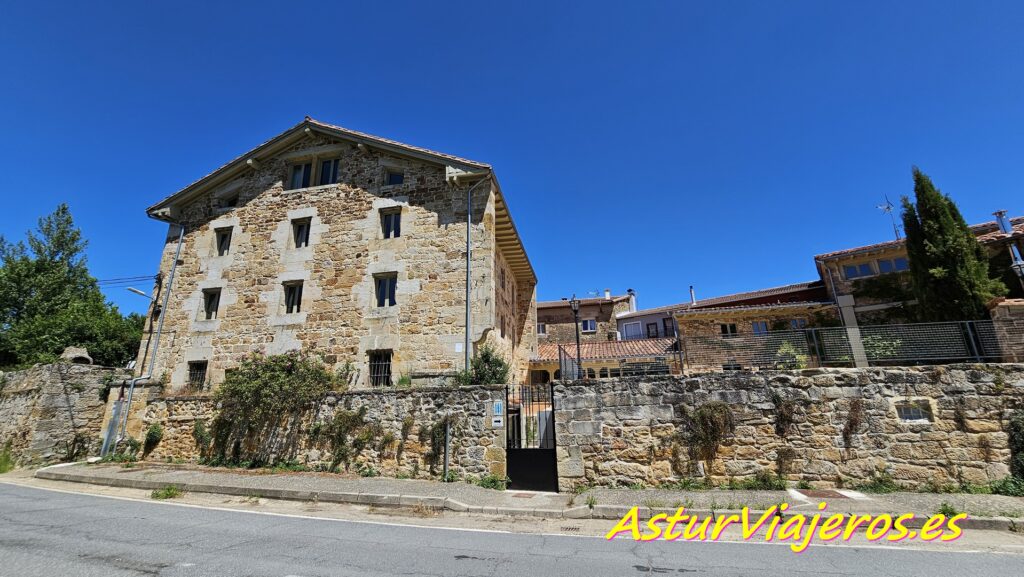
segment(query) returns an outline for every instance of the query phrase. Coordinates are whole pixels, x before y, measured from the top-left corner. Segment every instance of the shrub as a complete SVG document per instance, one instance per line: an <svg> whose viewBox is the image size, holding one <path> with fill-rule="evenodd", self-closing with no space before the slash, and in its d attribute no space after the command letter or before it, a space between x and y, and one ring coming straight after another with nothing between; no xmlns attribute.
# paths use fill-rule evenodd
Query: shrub
<svg viewBox="0 0 1024 577"><path fill-rule="evenodd" d="M857 489L867 493L876 493L881 494L897 492L900 488L888 473L883 472L873 476L872 479L858 486Z"/></svg>
<svg viewBox="0 0 1024 577"><path fill-rule="evenodd" d="M330 445L332 457L330 470L335 471L343 462L348 467L351 460L358 456L365 444L365 435L362 436L366 423L365 416L367 410L365 406L353 411L338 408L332 419L323 429Z"/></svg>
<svg viewBox="0 0 1024 577"><path fill-rule="evenodd" d="M146 456L160 443L163 438L164 432L162 426L158 423L153 423L147 430L144 438L143 449L143 455Z"/></svg>
<svg viewBox="0 0 1024 577"><path fill-rule="evenodd" d="M436 467L440 462L444 454L445 436L445 428L447 424L450 428L450 441L454 442L455 431L458 424L458 420L455 416L449 415L445 415L429 428L421 428L420 433L420 440L421 444L429 441L430 450L424 454L431 474L436 474Z"/></svg>
<svg viewBox="0 0 1024 577"><path fill-rule="evenodd" d="M12 440L7 440L4 444L2 450L0 450L0 474L8 472L15 467L14 459L12 453Z"/></svg>
<svg viewBox="0 0 1024 577"><path fill-rule="evenodd" d="M775 430L780 437L785 437L795 420L795 414L797 405L797 401L792 399L785 399L775 390L769 392L769 398L775 407L776 411Z"/></svg>
<svg viewBox="0 0 1024 577"><path fill-rule="evenodd" d="M767 470L760 470L754 477L744 480L739 484L738 488L748 490L773 490L777 491L786 489L786 484L783 479Z"/></svg>
<svg viewBox="0 0 1024 577"><path fill-rule="evenodd" d="M261 466L277 458L290 458L289 454L277 455L278 448L293 452L298 444L295 440L299 432L303 414L314 407L337 382L337 377L317 357L301 352L291 352L279 355L262 356L254 354L242 362L239 368L228 373L223 383L213 395L220 408L213 425L213 451L218 461L235 462L248 461L254 466Z"/></svg>
<svg viewBox="0 0 1024 577"><path fill-rule="evenodd" d="M180 488L174 485L168 485L161 489L153 490L151 493L151 498L156 500L173 499L181 496L185 493Z"/></svg>
<svg viewBox="0 0 1024 577"><path fill-rule="evenodd" d="M684 407L682 429L677 435L677 439L689 447L692 459L698 459L704 461L707 469L707 474L710 475L712 465L722 441L733 434L735 430L734 418L731 410L726 403L719 401L711 401L701 406L691 414L687 414Z"/></svg>
<svg viewBox="0 0 1024 577"><path fill-rule="evenodd" d="M502 491L506 490L509 478L490 474L484 476L477 480L476 484L481 487L491 489Z"/></svg>
<svg viewBox="0 0 1024 577"><path fill-rule="evenodd" d="M1007 428L1009 449L1011 453L1010 468L1011 475L1016 478L1024 481L1024 409L1017 409L1010 417Z"/></svg>
<svg viewBox="0 0 1024 577"><path fill-rule="evenodd" d="M459 386L504 384L508 382L510 370L510 366L504 358L490 345L483 345L471 359L470 368L458 374L455 380Z"/></svg>
<svg viewBox="0 0 1024 577"><path fill-rule="evenodd" d="M1013 476L1008 476L1001 480L995 481L991 483L991 492L994 494L1017 497L1024 497L1024 480Z"/></svg>
<svg viewBox="0 0 1024 577"><path fill-rule="evenodd" d="M958 515L960 512L952 505L946 502L942 502L937 511L938 514L944 515L948 517L952 517Z"/></svg>
<svg viewBox="0 0 1024 577"><path fill-rule="evenodd" d="M205 422L197 420L193 423L192 436L197 450L201 459L206 457L212 441L212 436L207 427Z"/></svg>
<svg viewBox="0 0 1024 577"><path fill-rule="evenodd" d="M852 444L853 435L856 434L863 423L864 415L863 400L858 397L850 400L849 409L845 423L842 432L842 436L845 447L850 447Z"/></svg>

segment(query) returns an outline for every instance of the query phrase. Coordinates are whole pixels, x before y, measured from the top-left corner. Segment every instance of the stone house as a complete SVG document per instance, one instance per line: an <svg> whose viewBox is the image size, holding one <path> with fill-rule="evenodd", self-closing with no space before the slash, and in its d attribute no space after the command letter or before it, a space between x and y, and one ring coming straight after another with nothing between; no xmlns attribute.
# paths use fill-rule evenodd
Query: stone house
<svg viewBox="0 0 1024 577"><path fill-rule="evenodd" d="M910 293L910 282L906 272L909 268L905 241L901 239L832 252L815 256L815 264L828 295L839 306L846 326L852 326L904 322L907 318L903 307L916 303ZM997 276L1001 276L1010 290L1010 297L1024 297L1020 281L1013 273L1007 270L1010 261L1007 246L1014 242L1024 251L1024 217L1017 217L1010 220L1013 233L1008 235L1001 232L995 221L973 225L971 229L981 244L986 247L990 256L990 270Z"/></svg>
<svg viewBox="0 0 1024 577"><path fill-rule="evenodd" d="M276 354L299 349L314 351L336 368L349 367L353 389L404 384L437 384L464 368L468 264L471 270L469 352L487 343L501 351L511 363L516 381L524 381L536 346L536 277L497 180L489 165L320 122L309 117L147 209L149 216L169 223L158 278L168 279L178 245L179 226L184 227L183 240L166 311L149 311L166 316L153 378L165 378L171 392L209 389L250 353ZM144 370L148 344L144 338L138 368ZM160 303L165 286L154 287L154 303ZM471 240L471 258L467 259L467 229ZM467 200L473 205L467 226Z"/></svg>
<svg viewBox="0 0 1024 577"><path fill-rule="evenodd" d="M636 310L636 298L631 288L626 295L613 296L610 290L606 288L604 297L579 299L580 338L582 342L613 341L619 339L617 317ZM539 341L550 343L575 343L576 335L575 319L569 300L537 302L537 331Z"/></svg>

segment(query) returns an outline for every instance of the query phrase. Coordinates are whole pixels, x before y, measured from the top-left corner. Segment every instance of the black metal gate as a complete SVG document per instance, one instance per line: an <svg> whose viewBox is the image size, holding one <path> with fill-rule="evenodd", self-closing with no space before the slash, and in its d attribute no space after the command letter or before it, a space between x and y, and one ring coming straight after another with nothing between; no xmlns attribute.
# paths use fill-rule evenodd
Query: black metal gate
<svg viewBox="0 0 1024 577"><path fill-rule="evenodd" d="M532 385L512 385L506 388L506 453L507 471L512 489L558 492L556 455L555 408L553 391L554 383Z"/></svg>

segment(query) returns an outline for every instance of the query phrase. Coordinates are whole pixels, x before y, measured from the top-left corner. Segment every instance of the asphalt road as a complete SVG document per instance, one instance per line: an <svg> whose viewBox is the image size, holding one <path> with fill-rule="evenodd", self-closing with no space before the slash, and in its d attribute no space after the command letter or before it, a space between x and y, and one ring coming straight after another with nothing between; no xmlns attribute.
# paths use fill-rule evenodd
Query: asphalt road
<svg viewBox="0 0 1024 577"><path fill-rule="evenodd" d="M0 484L0 577L234 576L501 575L545 576L578 575L589 577L661 574L726 575L896 575L900 577L951 575L1019 575L1024 557L1017 555L816 546L798 556L783 546L734 543L636 542L583 537L531 535L429 528L257 514L80 495Z"/></svg>

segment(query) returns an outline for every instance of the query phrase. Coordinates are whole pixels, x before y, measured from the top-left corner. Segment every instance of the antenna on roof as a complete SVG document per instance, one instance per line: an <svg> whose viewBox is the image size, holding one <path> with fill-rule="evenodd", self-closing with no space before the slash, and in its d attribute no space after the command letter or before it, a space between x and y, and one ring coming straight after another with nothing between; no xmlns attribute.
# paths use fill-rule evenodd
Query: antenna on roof
<svg viewBox="0 0 1024 577"><path fill-rule="evenodd" d="M893 211L895 207L885 194L885 204L876 206L876 208L888 214L891 220L896 240L901 240L901 235Z"/></svg>

